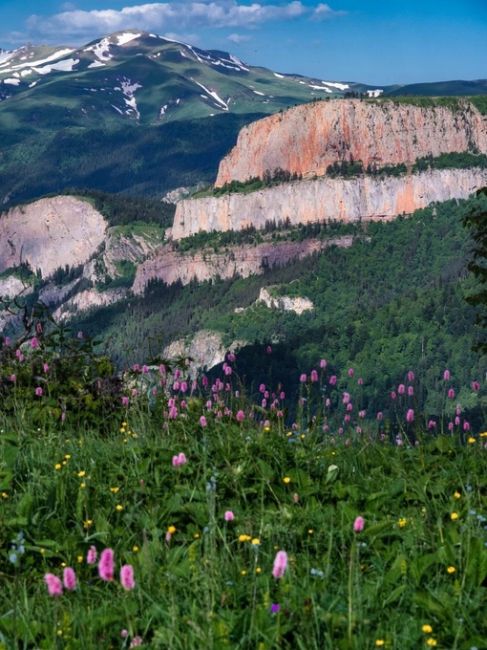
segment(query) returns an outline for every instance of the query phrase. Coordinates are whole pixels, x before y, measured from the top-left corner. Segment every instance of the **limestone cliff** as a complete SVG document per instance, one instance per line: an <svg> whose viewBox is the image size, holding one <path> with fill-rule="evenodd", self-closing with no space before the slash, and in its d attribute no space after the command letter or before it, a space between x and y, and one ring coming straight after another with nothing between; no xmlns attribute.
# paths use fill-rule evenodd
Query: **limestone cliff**
<svg viewBox="0 0 487 650"><path fill-rule="evenodd" d="M220 254L209 250L199 250L195 252L181 253L174 250L170 244L161 246L154 255L138 267L132 289L135 294L142 294L150 280L157 279L169 285L180 281L184 286L195 279L201 282L217 277L230 278L237 276L243 277L263 273L265 269L284 265L293 260L304 258L322 250L331 245L350 246L354 239L350 236L326 240L309 239L301 242L286 242L266 243L250 246L230 247Z"/></svg>
<svg viewBox="0 0 487 650"><path fill-rule="evenodd" d="M42 199L26 205L14 208L0 216L0 272L27 262L34 272L40 269L44 278L48 277L58 268L67 265L74 267L85 263L97 250L104 240L107 225L102 215L87 202L70 196L59 196L54 198Z"/></svg>
<svg viewBox="0 0 487 650"><path fill-rule="evenodd" d="M352 221L394 217L404 213L408 214L433 202L439 202L454 198L466 198L477 189L487 183L487 169L466 169L434 170L412 175L376 177L366 175L347 180L339 178L333 179L326 176L318 179L288 183L247 194L239 193L227 194L217 198L213 197L180 201L177 206L172 235L173 239L180 239L202 231L212 231L241 230L250 226L263 229L267 221L283 222L287 220L292 224L298 224L328 220Z"/></svg>
<svg viewBox="0 0 487 650"><path fill-rule="evenodd" d="M401 163L412 164L417 158L451 152L459 152L476 149L487 154L487 120L470 102L460 102L458 109L437 106L425 108L404 104L396 104L391 101L377 103L351 99L341 100L324 101L298 106L283 113L264 118L245 127L239 133L237 144L221 162L216 182L217 188L233 180L245 181L252 177L263 177L265 171L280 168L306 176L323 175L329 166L336 161L362 160L365 168L372 163L379 167Z"/></svg>

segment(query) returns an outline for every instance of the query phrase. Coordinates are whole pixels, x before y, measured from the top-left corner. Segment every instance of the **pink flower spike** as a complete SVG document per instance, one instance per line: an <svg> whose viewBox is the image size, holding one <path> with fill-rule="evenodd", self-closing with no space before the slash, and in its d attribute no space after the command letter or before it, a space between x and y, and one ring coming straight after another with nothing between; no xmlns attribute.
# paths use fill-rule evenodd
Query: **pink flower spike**
<svg viewBox="0 0 487 650"><path fill-rule="evenodd" d="M301 374L299 379L300 383L306 383L307 381L307 376L304 372L303 374Z"/></svg>
<svg viewBox="0 0 487 650"><path fill-rule="evenodd" d="M281 579L284 575L287 568L288 562L288 557L286 551L281 550L276 553L273 567L272 574L275 579Z"/></svg>
<svg viewBox="0 0 487 650"><path fill-rule="evenodd" d="M445 381L449 381L451 377L450 371L447 369L446 369L443 374L443 380Z"/></svg>
<svg viewBox="0 0 487 650"><path fill-rule="evenodd" d="M49 595L52 597L60 597L63 593L63 586L60 578L50 573L44 574L44 581L47 587Z"/></svg>
<svg viewBox="0 0 487 650"><path fill-rule="evenodd" d="M179 466L183 465L187 463L187 459L183 451L178 454L178 464Z"/></svg>
<svg viewBox="0 0 487 650"><path fill-rule="evenodd" d="M86 560L87 564L92 565L96 563L97 557L97 550L96 548L93 544L88 550Z"/></svg>
<svg viewBox="0 0 487 650"><path fill-rule="evenodd" d="M413 409L408 409L408 410L406 414L406 420L408 423L412 423L414 420L415 415Z"/></svg>
<svg viewBox="0 0 487 650"><path fill-rule="evenodd" d="M235 516L233 512L229 510L224 513L224 519L226 522L230 522L234 520Z"/></svg>
<svg viewBox="0 0 487 650"><path fill-rule="evenodd" d="M353 526L353 531L356 533L362 532L364 530L365 524L365 520L362 516L358 516L355 520Z"/></svg>
<svg viewBox="0 0 487 650"><path fill-rule="evenodd" d="M105 581L112 581L114 577L114 552L111 548L107 548L102 551L98 565L98 570L100 578Z"/></svg>
<svg viewBox="0 0 487 650"><path fill-rule="evenodd" d="M122 566L120 570L120 581L123 588L128 591L134 589L135 585L134 575L134 571L132 565L127 564Z"/></svg>
<svg viewBox="0 0 487 650"><path fill-rule="evenodd" d="M35 395L38 397L42 397L43 393L43 391L42 387L39 386L35 388Z"/></svg>
<svg viewBox="0 0 487 650"><path fill-rule="evenodd" d="M236 414L236 420L239 422L243 422L244 418L245 420L245 415L243 410L239 410Z"/></svg>
<svg viewBox="0 0 487 650"><path fill-rule="evenodd" d="M447 395L449 399L454 399L455 397L455 392L453 388L450 388L448 391Z"/></svg>
<svg viewBox="0 0 487 650"><path fill-rule="evenodd" d="M207 421L206 417L202 415L199 420L199 423L201 427L205 428L207 425Z"/></svg>
<svg viewBox="0 0 487 650"><path fill-rule="evenodd" d="M67 590L72 591L76 589L77 584L77 580L75 572L72 567L66 567L63 571L63 582L64 586Z"/></svg>

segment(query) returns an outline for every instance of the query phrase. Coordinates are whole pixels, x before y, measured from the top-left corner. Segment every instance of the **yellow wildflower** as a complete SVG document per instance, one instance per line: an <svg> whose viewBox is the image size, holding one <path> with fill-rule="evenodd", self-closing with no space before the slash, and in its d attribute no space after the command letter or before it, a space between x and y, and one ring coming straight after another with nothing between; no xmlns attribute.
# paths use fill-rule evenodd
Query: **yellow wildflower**
<svg viewBox="0 0 487 650"><path fill-rule="evenodd" d="M111 487L110 490L113 494L117 494L119 492L120 488L118 487Z"/></svg>
<svg viewBox="0 0 487 650"><path fill-rule="evenodd" d="M86 488L86 484L87 483L83 482L81 483L80 484L80 489L82 489Z"/></svg>
<svg viewBox="0 0 487 650"><path fill-rule="evenodd" d="M93 520L89 519L86 519L83 523L84 528L86 529L90 528L93 524Z"/></svg>
<svg viewBox="0 0 487 650"><path fill-rule="evenodd" d="M483 432L479 434L481 438L483 438L487 437L487 431L485 432Z"/></svg>
<svg viewBox="0 0 487 650"><path fill-rule="evenodd" d="M458 520L459 516L457 512L453 512L450 514L450 518L453 522L454 521Z"/></svg>
<svg viewBox="0 0 487 650"><path fill-rule="evenodd" d="M454 492L453 497L453 498L457 500L461 498L461 494L458 490Z"/></svg>
<svg viewBox="0 0 487 650"><path fill-rule="evenodd" d="M258 538L254 538L252 539L251 540L251 544L254 545L260 545L260 539Z"/></svg>
<svg viewBox="0 0 487 650"><path fill-rule="evenodd" d="M80 478L82 478L86 476L86 471L82 470L78 472L77 475Z"/></svg>
<svg viewBox="0 0 487 650"><path fill-rule="evenodd" d="M242 576L246 576L247 575L247 571L245 570L241 570L241 572L240 572Z"/></svg>
<svg viewBox="0 0 487 650"><path fill-rule="evenodd" d="M421 629L422 629L422 632L426 634L430 634L434 631L433 630L432 626L428 624L424 624Z"/></svg>
<svg viewBox="0 0 487 650"><path fill-rule="evenodd" d="M261 574L262 572L262 571L261 567L256 567L255 571L257 575L258 574Z"/></svg>
<svg viewBox="0 0 487 650"><path fill-rule="evenodd" d="M124 508L124 506L120 504L117 504L115 507L115 509L119 512L121 512Z"/></svg>
<svg viewBox="0 0 487 650"><path fill-rule="evenodd" d="M71 459L71 455L70 454L66 454L64 457L65 460L67 460Z"/></svg>
<svg viewBox="0 0 487 650"><path fill-rule="evenodd" d="M376 639L375 644L376 647L383 647L385 645L385 641L382 639Z"/></svg>
<svg viewBox="0 0 487 650"><path fill-rule="evenodd" d="M431 637L427 639L426 644L427 645L430 647L436 647L437 645L437 640L432 637Z"/></svg>
<svg viewBox="0 0 487 650"><path fill-rule="evenodd" d="M172 525L168 527L167 532L171 535L173 535L176 531L177 530L175 526L173 525Z"/></svg>
<svg viewBox="0 0 487 650"><path fill-rule="evenodd" d="M238 539L240 543L241 542L246 542L251 540L252 539L250 535L245 534L241 534Z"/></svg>
<svg viewBox="0 0 487 650"><path fill-rule="evenodd" d="M84 557L83 559L83 555L78 555L77 558L77 562L79 563L83 563Z"/></svg>
<svg viewBox="0 0 487 650"><path fill-rule="evenodd" d="M447 567L447 573L450 574L454 574L456 572L456 568L455 567L450 565L450 566Z"/></svg>
<svg viewBox="0 0 487 650"><path fill-rule="evenodd" d="M470 436L467 440L468 444L474 444L476 442L476 438L472 436Z"/></svg>
<svg viewBox="0 0 487 650"><path fill-rule="evenodd" d="M314 530L312 529L308 529L308 531L307 531L309 535L313 535L314 534Z"/></svg>
<svg viewBox="0 0 487 650"><path fill-rule="evenodd" d="M56 471L57 470L58 471L62 469L62 464L60 463L56 463L54 467Z"/></svg>
<svg viewBox="0 0 487 650"><path fill-rule="evenodd" d="M282 479L285 484L289 484L291 482L291 478L288 476L284 476L286 477L282 477L284 478Z"/></svg>
<svg viewBox="0 0 487 650"><path fill-rule="evenodd" d="M407 524L408 522L406 518L400 518L397 523L400 528L404 528Z"/></svg>

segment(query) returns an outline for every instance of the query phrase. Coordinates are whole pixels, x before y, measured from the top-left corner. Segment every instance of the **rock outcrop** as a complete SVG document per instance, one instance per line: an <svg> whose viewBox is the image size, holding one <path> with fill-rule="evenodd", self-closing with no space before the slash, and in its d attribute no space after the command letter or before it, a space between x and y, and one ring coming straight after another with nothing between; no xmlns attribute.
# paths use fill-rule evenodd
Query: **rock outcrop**
<svg viewBox="0 0 487 650"><path fill-rule="evenodd" d="M294 225L327 220L337 220L346 222L384 218L392 218L398 215L411 213L433 202L439 202L455 198L465 198L487 183L487 170L478 168L466 169L432 170L418 174L378 177L364 175L349 179L323 177L315 180L292 182L249 193L235 193L214 197L185 200L178 203L172 232L173 240L181 239L202 231L242 230L251 226L262 229L268 221L287 222Z"/></svg>
<svg viewBox="0 0 487 650"><path fill-rule="evenodd" d="M191 358L190 367L190 375L195 376L198 369L204 369L209 370L213 367L223 362L228 351L236 351L247 344L245 341L235 341L230 346L225 347L221 333L209 330L201 330L190 336L174 341L165 348L163 352L163 357L171 360L175 360L181 358Z"/></svg>
<svg viewBox="0 0 487 650"><path fill-rule="evenodd" d="M310 239L299 242L281 242L231 247L219 254L209 250L183 253L175 251L170 244L161 246L155 254L138 267L132 290L136 294L142 294L150 280L157 279L169 285L180 281L184 286L195 279L201 282L218 277L224 279L236 276L243 277L263 273L265 269L284 265L293 260L305 258L332 245L346 247L351 245L354 239L350 236L326 240Z"/></svg>
<svg viewBox="0 0 487 650"><path fill-rule="evenodd" d="M283 295L273 295L272 289L263 287L260 291L259 296L256 302L265 304L269 309L276 309L284 311L292 311L301 316L304 312L313 310L314 306L313 302L307 298L297 296L295 297Z"/></svg>
<svg viewBox="0 0 487 650"><path fill-rule="evenodd" d="M67 266L74 267L84 264L97 250L103 242L107 225L102 215L87 202L70 196L59 196L54 198L42 199L26 205L14 208L0 216L0 272L27 263L35 273L39 268L44 278L52 275L57 268Z"/></svg>
<svg viewBox="0 0 487 650"><path fill-rule="evenodd" d="M304 176L323 175L329 166L338 161L362 160L364 168L371 164L379 167L401 163L412 164L417 158L444 153L476 150L487 153L487 119L468 101L459 102L458 109L437 106L425 108L406 104L338 99L302 105L257 121L245 127L240 131L236 145L221 162L216 182L217 188L233 180L245 181L253 177L263 177L265 172L279 168Z"/></svg>

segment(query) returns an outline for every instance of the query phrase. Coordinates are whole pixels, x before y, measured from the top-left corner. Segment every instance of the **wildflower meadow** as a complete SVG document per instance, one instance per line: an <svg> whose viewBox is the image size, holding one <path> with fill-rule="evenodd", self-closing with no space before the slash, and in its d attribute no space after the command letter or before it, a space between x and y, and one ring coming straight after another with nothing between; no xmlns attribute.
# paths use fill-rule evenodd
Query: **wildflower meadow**
<svg viewBox="0 0 487 650"><path fill-rule="evenodd" d="M139 647L177 650L239 648L243 649L342 650L440 648L450 650L479 650L487 647L487 436L484 406L486 391L482 377L472 377L468 387L459 387L447 367L442 371L443 405L435 414L420 412L417 400L423 378L407 367L384 397L382 410L370 414L360 395L367 381L358 368L338 368L324 357L298 375L298 394L286 394L287 376L274 386L254 376L255 390L239 380L239 357L229 352L224 363L207 375L194 373L184 359L177 363L154 361L118 373L82 333L53 329L38 321L22 339L1 343L0 478L0 649L115 649ZM460 389L469 396L467 409L456 397Z"/></svg>

